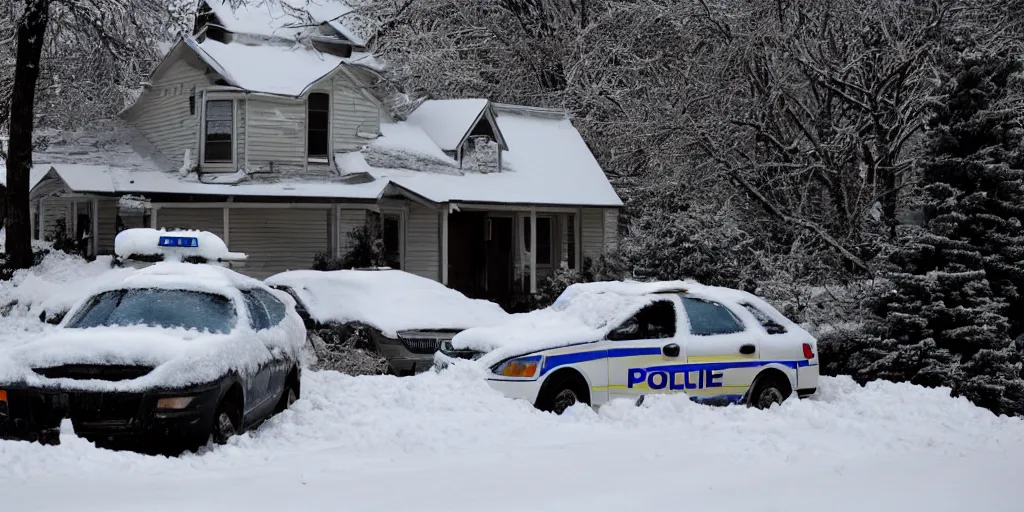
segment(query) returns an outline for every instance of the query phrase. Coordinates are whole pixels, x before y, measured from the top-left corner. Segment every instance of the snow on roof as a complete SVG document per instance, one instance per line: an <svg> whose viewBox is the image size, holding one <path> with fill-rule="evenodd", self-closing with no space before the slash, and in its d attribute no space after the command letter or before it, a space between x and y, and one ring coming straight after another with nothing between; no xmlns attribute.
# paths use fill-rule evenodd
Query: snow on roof
<svg viewBox="0 0 1024 512"><path fill-rule="evenodd" d="M29 188L30 190L36 186L46 175L51 169L50 164L34 164L30 171ZM6 186L7 180L6 164L4 160L0 159L0 185Z"/></svg>
<svg viewBox="0 0 1024 512"><path fill-rule="evenodd" d="M264 36L293 39L317 25L327 23L355 45L365 46L365 40L359 33L359 20L348 3L337 0L246 0L234 7L226 0L207 0L208 5L226 29L232 32Z"/></svg>
<svg viewBox="0 0 1024 512"><path fill-rule="evenodd" d="M455 151L489 103L487 99L448 99L444 100L426 100L406 118L408 123L421 129L430 137L439 148L445 151Z"/></svg>
<svg viewBox="0 0 1024 512"><path fill-rule="evenodd" d="M251 45L239 43L224 43L208 38L196 45L200 52L217 63L225 79L234 85L249 91L290 96L295 97L302 95L308 87L333 71L345 60L341 57L317 51L298 44L289 46L273 44Z"/></svg>
<svg viewBox="0 0 1024 512"><path fill-rule="evenodd" d="M502 153L503 166L507 165L512 171L484 173L460 171L456 168L448 170L434 162L439 152L424 145L423 131L406 123L381 124L383 138L370 145L375 149L383 145L390 150L429 157L417 164L414 158L395 158L386 168L369 166L366 162L348 158L343 170L351 172L368 172L381 180L387 180L433 202L456 202L460 201L486 203L617 207L623 204L579 133L567 118L544 117L499 110L496 120L509 148Z"/></svg>
<svg viewBox="0 0 1024 512"><path fill-rule="evenodd" d="M154 194L159 193L209 195L227 195L243 197L313 197L376 200L387 186L387 182L379 180L367 183L349 184L335 181L289 180L278 182L245 182L238 184L217 184L200 182L194 174L184 178L172 172L154 171L136 171L108 166L90 165L53 164L55 175L66 183L71 191L111 194Z"/></svg>
<svg viewBox="0 0 1024 512"><path fill-rule="evenodd" d="M321 322L361 322L379 328L385 335L395 337L399 331L415 329L458 329L499 323L508 319L508 314L496 304L483 300L467 298L462 294L435 281L398 270L345 270L324 272L308 270L283 272L264 280L270 286L287 286L293 289L314 319Z"/></svg>

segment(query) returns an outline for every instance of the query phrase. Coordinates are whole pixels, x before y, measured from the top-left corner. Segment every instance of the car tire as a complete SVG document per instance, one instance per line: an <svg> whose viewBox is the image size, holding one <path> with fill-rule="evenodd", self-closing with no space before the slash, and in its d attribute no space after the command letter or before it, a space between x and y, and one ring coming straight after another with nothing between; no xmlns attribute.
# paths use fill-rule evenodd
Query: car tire
<svg viewBox="0 0 1024 512"><path fill-rule="evenodd" d="M289 380L285 385L282 391L282 395L275 409L275 414L280 413L286 410L299 399L299 391L296 383Z"/></svg>
<svg viewBox="0 0 1024 512"><path fill-rule="evenodd" d="M788 385L780 378L774 375L770 375L759 379L751 391L747 401L748 406L760 409L768 409L774 405L783 403L787 397L787 393Z"/></svg>
<svg viewBox="0 0 1024 512"><path fill-rule="evenodd" d="M210 437L214 444L222 445L227 443L229 438L240 433L241 423L241 408L229 400L224 400L218 407L215 414Z"/></svg>
<svg viewBox="0 0 1024 512"><path fill-rule="evenodd" d="M560 415L571 406L577 403L585 403L589 405L589 398L584 387L580 384L579 379L575 379L568 374L562 376L555 375L552 380L545 384L535 406L540 410Z"/></svg>

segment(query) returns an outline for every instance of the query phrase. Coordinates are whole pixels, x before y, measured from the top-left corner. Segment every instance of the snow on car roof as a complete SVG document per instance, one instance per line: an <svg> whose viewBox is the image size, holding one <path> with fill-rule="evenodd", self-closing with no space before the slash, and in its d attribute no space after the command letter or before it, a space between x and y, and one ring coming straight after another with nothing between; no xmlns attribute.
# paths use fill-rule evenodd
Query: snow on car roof
<svg viewBox="0 0 1024 512"><path fill-rule="evenodd" d="M292 288L314 319L320 322L361 322L380 329L386 336L396 336L399 331L417 329L463 329L477 326L497 324L507 320L509 315L497 304L484 300L468 298L461 293L432 280L399 270L349 270L327 271L300 270L280 273L265 280L270 286L284 286Z"/></svg>
<svg viewBox="0 0 1024 512"><path fill-rule="evenodd" d="M512 315L510 321L499 325L468 329L456 335L451 342L454 348L489 352L480 362L487 364L509 357L576 344L601 340L610 331L644 307L657 299L658 294L676 293L730 305L749 304L766 313L795 336L810 336L804 330L788 319L765 301L750 293L730 288L710 286L687 280L654 282L620 281L572 284L562 293L551 307L527 313ZM753 316L740 308L732 307L733 312L749 321Z"/></svg>

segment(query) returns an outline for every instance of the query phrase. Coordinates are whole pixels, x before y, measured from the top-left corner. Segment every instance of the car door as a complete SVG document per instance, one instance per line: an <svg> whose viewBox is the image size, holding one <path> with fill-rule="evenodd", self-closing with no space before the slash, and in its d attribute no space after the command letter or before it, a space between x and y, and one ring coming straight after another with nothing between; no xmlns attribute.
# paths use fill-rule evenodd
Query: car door
<svg viewBox="0 0 1024 512"><path fill-rule="evenodd" d="M684 364L686 355L677 335L680 331L679 315L680 301L675 295L664 295L643 308L610 332L607 337L608 353L609 399L622 398L635 399L642 395L679 391L680 382L673 381L677 366Z"/></svg>
<svg viewBox="0 0 1024 512"><path fill-rule="evenodd" d="M265 361L257 368L256 372L248 376L243 384L246 397L246 422L251 423L265 416L276 402L272 402L273 396L271 381L273 377L276 357L271 351L265 339L267 335L266 329L270 326L270 319L266 307L253 290L243 290L242 294L249 314L250 326L254 332L256 338L251 346L252 350L263 350L271 352L269 360Z"/></svg>
<svg viewBox="0 0 1024 512"><path fill-rule="evenodd" d="M286 305L264 289L252 289L252 294L262 303L267 313L267 321L266 328L260 331L261 340L271 353L272 361L268 368L269 378L267 382L267 391L272 408L276 405L285 388L288 375L296 362L282 348L281 344L270 338L271 334L267 329L272 329L278 326L286 317ZM273 336L280 336L281 332L275 332Z"/></svg>
<svg viewBox="0 0 1024 512"><path fill-rule="evenodd" d="M763 337L761 332L750 328L728 307L718 302L704 298L681 295L680 299L685 313L685 330L686 362L690 376L687 382L687 394L698 399L715 399L735 402L742 398L757 374L760 364L760 347Z"/></svg>

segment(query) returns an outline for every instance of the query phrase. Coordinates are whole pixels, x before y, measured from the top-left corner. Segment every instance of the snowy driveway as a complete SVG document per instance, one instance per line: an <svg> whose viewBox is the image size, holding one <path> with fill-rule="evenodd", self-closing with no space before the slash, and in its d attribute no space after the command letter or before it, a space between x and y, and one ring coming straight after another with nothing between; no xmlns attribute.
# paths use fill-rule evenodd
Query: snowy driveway
<svg viewBox="0 0 1024 512"><path fill-rule="evenodd" d="M408 378L343 376L335 373L306 373L303 400L255 432L205 454L172 459L99 450L70 434L56 447L0 441L0 477L4 512L40 511L369 510L394 511L623 510L936 511L1019 511L1024 495L1024 422L997 417L938 391L887 383L860 388L847 379L825 379L819 398L792 402L770 411L701 406L676 397L650 400L641 408L615 402L596 413L580 406L561 418L537 412L528 405L501 397L465 370L457 370Z"/></svg>

